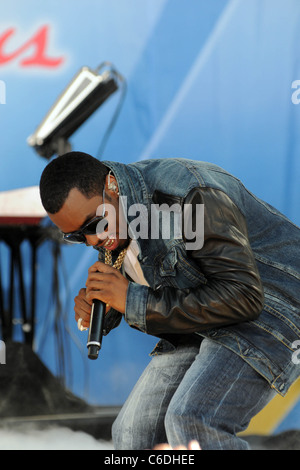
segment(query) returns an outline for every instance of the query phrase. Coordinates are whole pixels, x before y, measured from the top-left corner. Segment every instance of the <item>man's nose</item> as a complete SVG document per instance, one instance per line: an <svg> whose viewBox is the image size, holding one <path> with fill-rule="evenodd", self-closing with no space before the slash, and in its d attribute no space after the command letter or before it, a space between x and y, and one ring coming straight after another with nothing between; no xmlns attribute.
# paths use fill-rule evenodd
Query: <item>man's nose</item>
<svg viewBox="0 0 300 470"><path fill-rule="evenodd" d="M85 235L86 241L86 245L90 246L94 246L98 245L101 241L96 234L94 235Z"/></svg>

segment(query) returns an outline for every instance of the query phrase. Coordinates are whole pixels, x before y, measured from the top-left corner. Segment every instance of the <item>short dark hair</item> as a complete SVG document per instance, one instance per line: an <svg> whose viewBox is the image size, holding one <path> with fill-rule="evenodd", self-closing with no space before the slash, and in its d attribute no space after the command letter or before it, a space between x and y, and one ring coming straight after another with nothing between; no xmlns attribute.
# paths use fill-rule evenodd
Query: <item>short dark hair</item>
<svg viewBox="0 0 300 470"><path fill-rule="evenodd" d="M51 214L57 213L63 206L68 196L70 191L74 188L78 189L82 194L89 198L102 193L105 182L105 178L109 171L108 167L98 160L90 155L82 152L70 152L57 157L48 164L42 173L40 180L40 195L42 203L46 211Z"/></svg>

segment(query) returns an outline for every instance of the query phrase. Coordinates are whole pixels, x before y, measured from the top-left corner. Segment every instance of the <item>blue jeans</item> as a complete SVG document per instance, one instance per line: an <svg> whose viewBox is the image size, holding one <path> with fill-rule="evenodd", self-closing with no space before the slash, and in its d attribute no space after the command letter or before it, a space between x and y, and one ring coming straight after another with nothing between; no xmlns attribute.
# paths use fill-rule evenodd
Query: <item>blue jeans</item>
<svg viewBox="0 0 300 470"><path fill-rule="evenodd" d="M204 339L200 345L181 345L174 349L154 356L134 388L113 425L112 433L115 450L135 450L150 449L158 443L167 442L173 447L180 444L187 445L190 440L197 439L203 450L249 450L248 442L236 435L248 427L250 421L276 394L264 378L235 353L209 339Z"/></svg>

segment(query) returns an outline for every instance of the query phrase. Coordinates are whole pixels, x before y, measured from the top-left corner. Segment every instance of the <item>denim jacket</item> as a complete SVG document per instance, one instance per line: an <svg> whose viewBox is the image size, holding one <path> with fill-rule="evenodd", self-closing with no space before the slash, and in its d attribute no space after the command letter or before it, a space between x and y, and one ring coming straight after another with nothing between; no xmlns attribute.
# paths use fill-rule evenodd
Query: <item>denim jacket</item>
<svg viewBox="0 0 300 470"><path fill-rule="evenodd" d="M198 335L210 338L233 351L263 376L278 393L284 396L290 386L300 374L300 366L294 361L295 341L300 339L300 229L277 210L254 195L244 187L240 180L214 164L184 159L154 159L126 165L109 161L102 162L111 169L117 179L120 195L127 197L127 208L135 204L141 204L146 208L144 217L149 217L151 204L176 203L182 206L193 193L195 201L204 205L204 244L195 250L187 250L183 232L182 237L171 235L167 238L141 237L137 239L140 251L139 261L149 287L129 282L126 304L125 321L134 328L176 344L176 338ZM120 322L121 315L111 308L105 321L106 334ZM103 260L104 253L99 249L99 259ZM127 216L129 225L134 217Z"/></svg>

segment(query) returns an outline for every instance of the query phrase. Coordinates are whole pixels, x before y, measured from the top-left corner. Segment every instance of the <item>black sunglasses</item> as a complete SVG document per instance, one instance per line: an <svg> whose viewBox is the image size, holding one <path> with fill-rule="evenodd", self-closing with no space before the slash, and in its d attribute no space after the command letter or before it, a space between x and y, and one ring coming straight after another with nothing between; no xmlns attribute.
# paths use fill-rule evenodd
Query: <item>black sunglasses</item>
<svg viewBox="0 0 300 470"><path fill-rule="evenodd" d="M92 219L85 224L82 228L76 231L68 233L63 233L63 240L70 243L75 243L79 244L87 242L86 241L85 235L93 235L97 234L97 227L99 223L104 220L106 223L102 225L103 229L101 232L105 231L108 225L108 224L105 220L105 206L104 199L105 195L105 191L103 188L103 211L101 216L97 216Z"/></svg>

